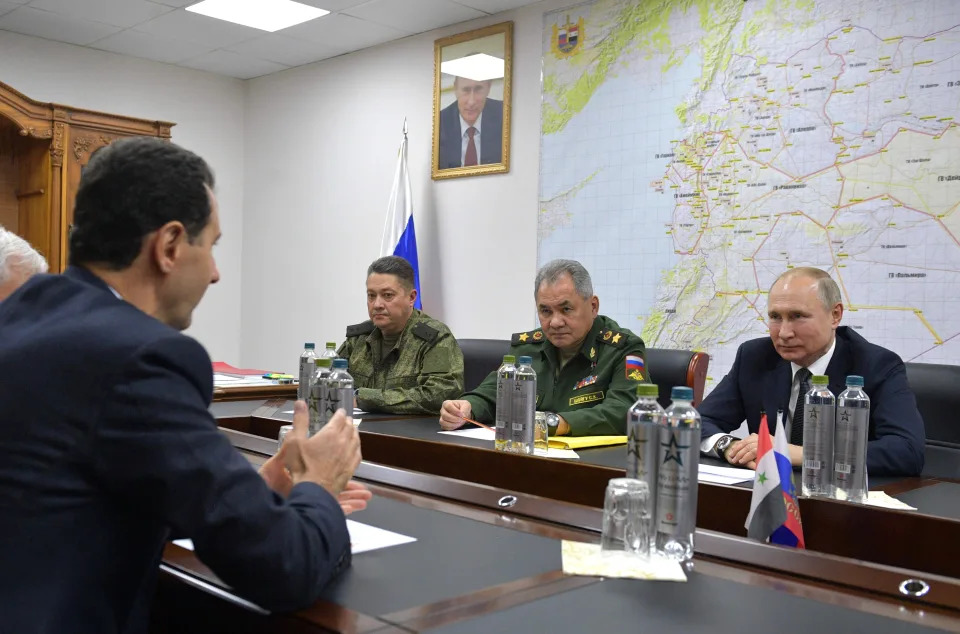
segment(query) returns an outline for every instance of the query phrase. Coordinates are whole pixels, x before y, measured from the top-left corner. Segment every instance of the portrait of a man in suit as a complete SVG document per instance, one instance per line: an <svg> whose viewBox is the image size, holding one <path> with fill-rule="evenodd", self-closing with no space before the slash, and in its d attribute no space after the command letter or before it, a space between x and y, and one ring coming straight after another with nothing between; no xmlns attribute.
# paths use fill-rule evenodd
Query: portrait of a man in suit
<svg viewBox="0 0 960 634"><path fill-rule="evenodd" d="M457 76L454 80L455 101L440 111L438 169L446 169L500 163L502 159L503 102L489 97L492 80L479 81Z"/></svg>
<svg viewBox="0 0 960 634"><path fill-rule="evenodd" d="M508 172L510 159L512 41L513 22L507 22L435 40L434 46L433 145L431 172L434 179L456 178Z"/></svg>

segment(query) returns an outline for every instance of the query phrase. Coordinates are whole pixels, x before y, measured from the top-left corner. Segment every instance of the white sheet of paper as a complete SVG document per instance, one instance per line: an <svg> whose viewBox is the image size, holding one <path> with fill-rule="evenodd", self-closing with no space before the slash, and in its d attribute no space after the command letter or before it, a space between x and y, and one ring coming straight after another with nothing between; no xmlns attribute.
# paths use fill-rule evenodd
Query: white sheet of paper
<svg viewBox="0 0 960 634"><path fill-rule="evenodd" d="M346 523L350 536L352 553L356 554L417 541L415 538L347 519ZM171 542L190 551L194 551L194 545L191 539L179 539Z"/></svg>
<svg viewBox="0 0 960 634"><path fill-rule="evenodd" d="M415 538L347 519L347 525L351 541L351 552L355 554L417 541Z"/></svg>
<svg viewBox="0 0 960 634"><path fill-rule="evenodd" d="M721 484L734 484L753 480L755 476L755 472L750 469L746 469L709 465L700 463L699 467L698 480L702 482Z"/></svg>
<svg viewBox="0 0 960 634"><path fill-rule="evenodd" d="M494 441L495 437L495 431L482 428L471 428L469 429L462 429L451 431L439 431L438 433L458 436L483 440Z"/></svg>
<svg viewBox="0 0 960 634"><path fill-rule="evenodd" d="M354 408L352 416L354 416L361 415L366 413L365 411L358 409L360 408ZM281 412L281 413L286 414L293 414L294 410L292 409L290 410L286 410Z"/></svg>
<svg viewBox="0 0 960 634"><path fill-rule="evenodd" d="M265 379L261 376L249 376L239 377L214 373L213 378L215 387L232 387L249 386L274 385L271 380Z"/></svg>
<svg viewBox="0 0 960 634"><path fill-rule="evenodd" d="M546 450L540 449L534 449L534 455L544 457L556 459L580 459L579 455L574 450L564 449L550 448Z"/></svg>

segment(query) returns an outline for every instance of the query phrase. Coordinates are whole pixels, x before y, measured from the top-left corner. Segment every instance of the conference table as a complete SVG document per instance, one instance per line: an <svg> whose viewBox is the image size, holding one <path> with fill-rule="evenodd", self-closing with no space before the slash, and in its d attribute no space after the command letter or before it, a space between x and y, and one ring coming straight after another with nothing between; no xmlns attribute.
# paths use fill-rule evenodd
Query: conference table
<svg viewBox="0 0 960 634"><path fill-rule="evenodd" d="M960 632L960 565L951 547L960 533L960 521L950 516L956 483L915 477L873 484L920 509L916 512L895 511L826 500L800 500L808 551L799 551L762 544L742 537L751 490L745 487L700 483L696 555L686 584L563 575L560 540L598 542L606 481L623 475L624 447L578 450L579 461L564 461L494 452L486 441L439 434L436 418L364 414L360 429L364 461L356 473L376 494L369 508L350 519L417 538L417 542L355 555L352 568L330 585L316 605L295 614L272 616L236 597L190 551L170 543L165 549L152 632L218 631L455 632L544 631L718 631L764 627L784 631L832 631L911 632L934 628ZM280 398L215 402L210 408L222 431L255 466L273 454L279 427L291 421L292 400ZM941 485L949 486L934 496L924 494Z"/></svg>

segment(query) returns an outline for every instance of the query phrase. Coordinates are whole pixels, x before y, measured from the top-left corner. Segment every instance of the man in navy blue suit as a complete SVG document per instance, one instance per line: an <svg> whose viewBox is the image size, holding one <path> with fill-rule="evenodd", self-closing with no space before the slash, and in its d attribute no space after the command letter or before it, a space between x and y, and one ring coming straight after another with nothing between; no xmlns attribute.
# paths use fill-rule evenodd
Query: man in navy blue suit
<svg viewBox="0 0 960 634"><path fill-rule="evenodd" d="M270 610L291 610L313 603L327 582L350 563L350 542L343 513L363 507L370 492L348 481L360 460L358 435L341 411L322 432L306 440L306 405L297 402L294 437L257 473L218 430L208 410L212 392L211 361L201 344L179 332L189 326L193 311L209 285L220 278L211 250L221 233L211 171L202 159L178 146L155 139L124 139L96 152L85 169L77 195L68 269L62 275L36 275L0 305L0 533L0 611L4 632L144 632L163 547L169 534L193 539L197 555L239 593Z"/></svg>
<svg viewBox="0 0 960 634"><path fill-rule="evenodd" d="M903 361L895 353L867 341L852 329L839 325L843 314L840 291L836 283L822 270L804 267L792 269L780 276L771 287L768 298L769 338L754 339L741 345L731 370L699 407L702 418L702 452L722 458L735 465L755 468L757 441L761 412L766 412L772 433L775 429L775 417L778 409L787 413L786 433L790 439L790 460L795 467L802 464L802 422L793 422L798 400L804 399L800 384L811 375L828 375L830 390L837 396L844 389L847 375L862 375L865 381L865 389L871 400L867 468L870 475L917 475L923 470L925 433L914 395L908 385ZM750 434L740 441L730 435L746 419Z"/></svg>
<svg viewBox="0 0 960 634"><path fill-rule="evenodd" d="M441 111L439 125L439 145L438 168L444 169L500 163L502 159L503 102L488 97L493 80L477 81L457 76L454 81L456 100Z"/></svg>

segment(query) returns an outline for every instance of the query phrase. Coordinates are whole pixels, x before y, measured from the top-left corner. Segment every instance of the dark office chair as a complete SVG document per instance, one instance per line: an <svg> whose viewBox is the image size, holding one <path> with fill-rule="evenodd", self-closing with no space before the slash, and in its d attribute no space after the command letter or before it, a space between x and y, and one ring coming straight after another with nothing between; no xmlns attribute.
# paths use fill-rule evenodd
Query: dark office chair
<svg viewBox="0 0 960 634"><path fill-rule="evenodd" d="M658 386L659 392L658 401L663 407L667 407L671 401L670 395L673 386L687 386L694 389L694 406L698 405L703 398L704 389L709 357L706 353L682 350L655 348L646 348L645 355L645 361L650 381Z"/></svg>
<svg viewBox="0 0 960 634"><path fill-rule="evenodd" d="M916 397L919 410L924 422L926 442L924 475L941 477L960 478L960 422L957 418L960 407L960 366L922 363L905 363L906 371L909 384Z"/></svg>
<svg viewBox="0 0 960 634"><path fill-rule="evenodd" d="M510 340L488 339L459 339L458 343L464 356L464 379L465 391L470 391L479 385L491 371L495 371L501 364L503 356L509 352Z"/></svg>

